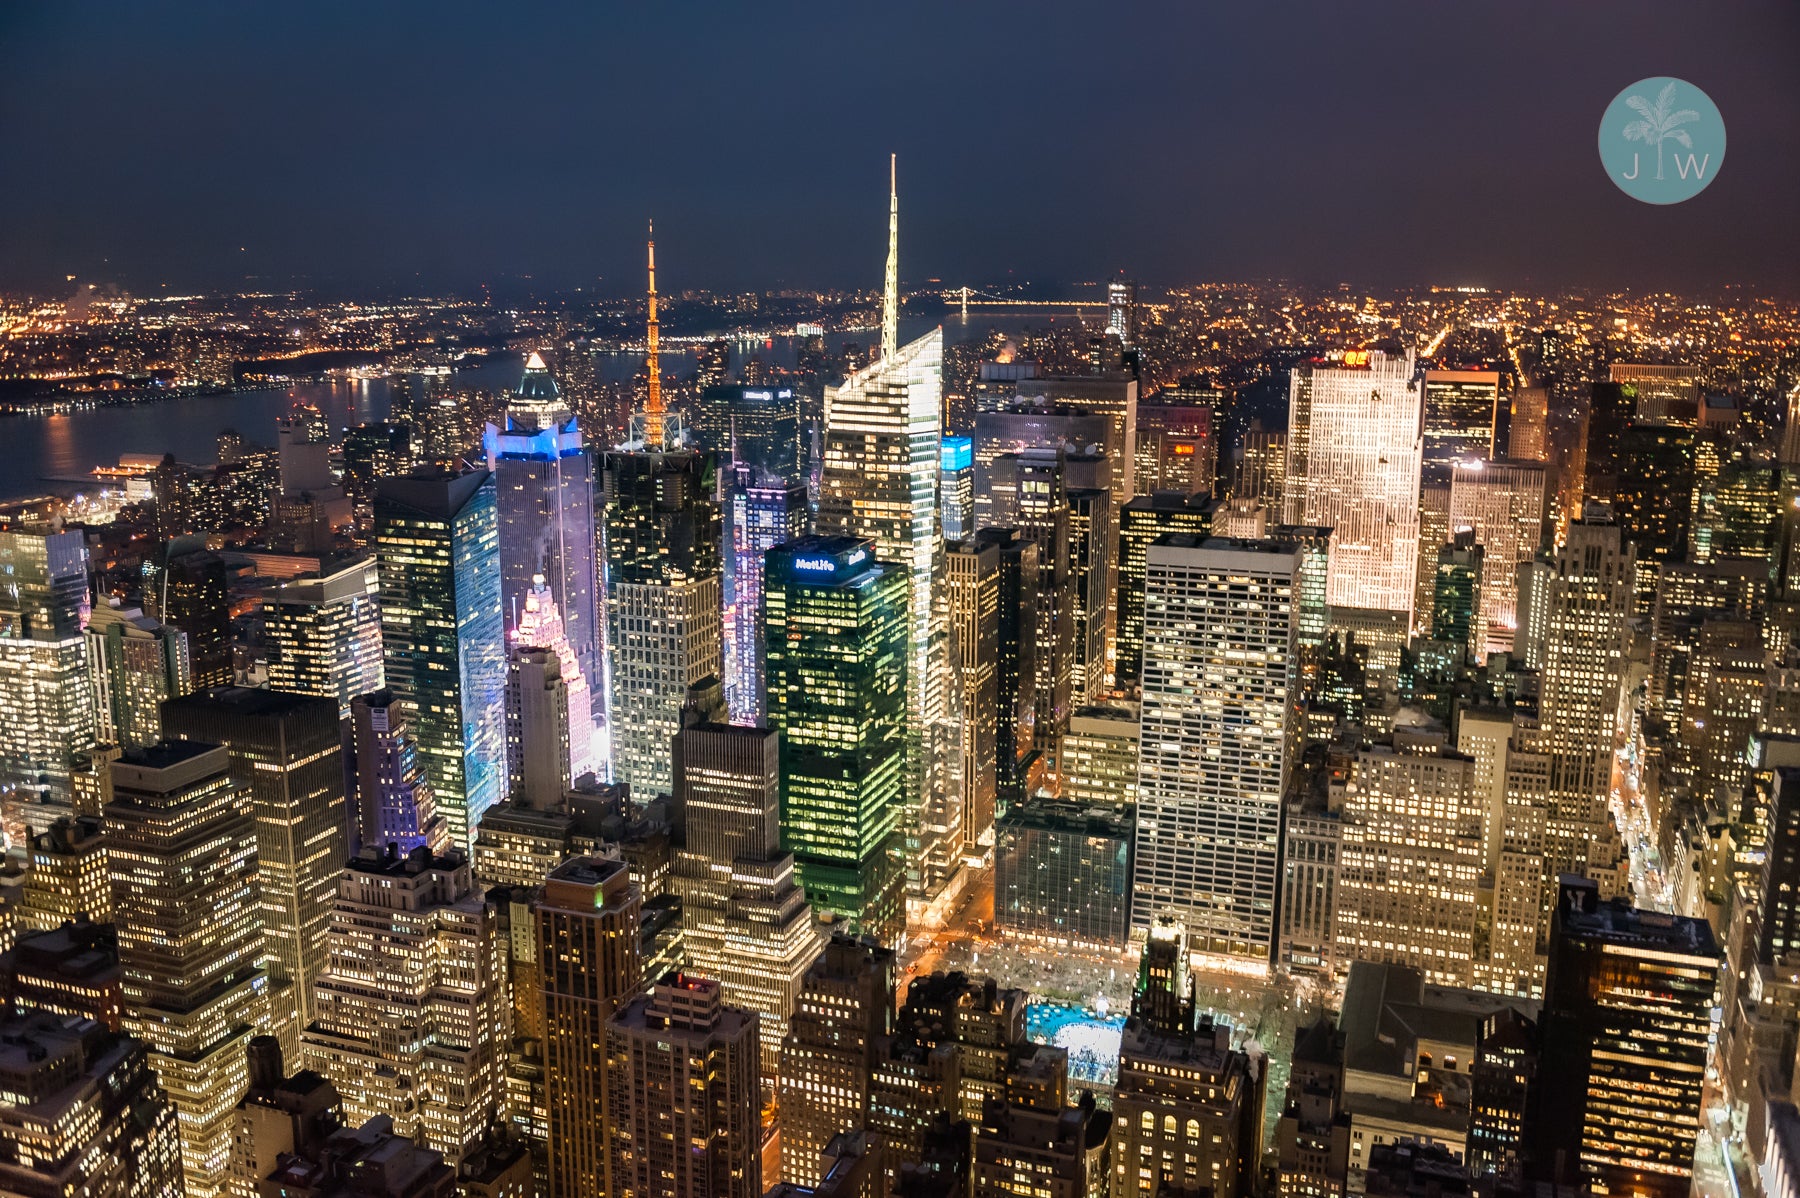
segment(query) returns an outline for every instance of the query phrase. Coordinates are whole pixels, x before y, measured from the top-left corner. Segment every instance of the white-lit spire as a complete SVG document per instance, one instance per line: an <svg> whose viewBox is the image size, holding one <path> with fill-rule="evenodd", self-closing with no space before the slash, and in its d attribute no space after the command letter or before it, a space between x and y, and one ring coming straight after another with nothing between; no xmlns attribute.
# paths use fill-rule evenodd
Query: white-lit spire
<svg viewBox="0 0 1800 1198"><path fill-rule="evenodd" d="M890 154L890 207L889 242L883 301L882 359L891 361L897 353L897 317L898 313L897 278L897 227L898 217L897 194L897 155Z"/></svg>

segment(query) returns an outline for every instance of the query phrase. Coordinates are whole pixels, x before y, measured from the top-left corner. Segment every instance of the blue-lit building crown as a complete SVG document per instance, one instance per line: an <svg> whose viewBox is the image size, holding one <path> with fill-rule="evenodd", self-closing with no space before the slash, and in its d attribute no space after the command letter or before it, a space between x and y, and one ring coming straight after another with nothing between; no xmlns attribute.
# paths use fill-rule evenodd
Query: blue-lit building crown
<svg viewBox="0 0 1800 1198"><path fill-rule="evenodd" d="M957 471L971 468L973 463L973 439L965 436L946 436L941 439L940 448L940 469L944 471Z"/></svg>

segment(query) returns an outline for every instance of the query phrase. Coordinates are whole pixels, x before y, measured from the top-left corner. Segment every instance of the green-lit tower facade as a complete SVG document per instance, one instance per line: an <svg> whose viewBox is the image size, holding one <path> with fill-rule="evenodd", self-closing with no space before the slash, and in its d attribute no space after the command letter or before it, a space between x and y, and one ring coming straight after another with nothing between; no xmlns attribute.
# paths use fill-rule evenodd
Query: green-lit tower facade
<svg viewBox="0 0 1800 1198"><path fill-rule="evenodd" d="M812 536L774 547L766 554L763 623L766 640L768 720L781 731L781 827L784 850L794 854L799 877L814 908L891 943L904 925L901 837L905 812L909 577L903 566L875 560L873 541L849 536Z"/></svg>

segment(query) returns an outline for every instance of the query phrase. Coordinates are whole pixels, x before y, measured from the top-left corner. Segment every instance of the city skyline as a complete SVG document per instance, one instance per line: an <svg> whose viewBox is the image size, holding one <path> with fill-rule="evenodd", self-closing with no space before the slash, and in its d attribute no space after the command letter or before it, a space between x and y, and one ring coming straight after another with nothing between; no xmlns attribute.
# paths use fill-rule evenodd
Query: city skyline
<svg viewBox="0 0 1800 1198"><path fill-rule="evenodd" d="M146 296L70 275L49 295L0 294L0 1140L0 1193L158 1198L1360 1198L1364 1196L1800 1197L1800 904L1800 307L1741 284L1740 241L1779 264L1794 231L1734 209L1745 184L1612 190L1645 210L1614 218L1541 180L1575 125L1540 118L1647 45L1681 45L1695 66L1743 34L1632 26L1592 53L1609 8L1493 31L1489 12L1401 10L1362 24L1296 4L1276 42L1249 37L1266 15L1106 13L1072 52L1055 18L868 9L795 21L696 5L671 48L663 12L510 11L482 33L377 7L300 84L390 64L365 90L269 86L347 20L222 10L162 62L163 125L117 110L118 161L231 159L231 178L144 176L142 219L174 183L194 212L153 227L134 256L219 269L212 246L317 190L308 137L332 125L345 187L254 252L377 273L439 236L507 270L466 289L357 300L244 279L198 295ZM1622 250L1672 276L1700 246L1711 296L1530 285L1174 284L1196 251L1384 271L1463 272L1471 232L1512 260L1520 218L1545 252L1579 227L1569 272L1605 273ZM645 253L623 297L552 289L533 255L580 267L557 213L595 169L581 105L615 99L616 149L637 151L582 227L595 247L625 226ZM1723 153L1712 97L1654 75L1616 94L1635 143ZM1142 242L1160 267L1092 271L1055 307L1045 283L903 285L910 271L1025 252L1049 272ZM886 259L833 234L865 211L860 161L887 156ZM946 187L942 166L972 129L902 127L951 104L998 124ZM526 127L505 190L433 186L445 159L474 172ZM770 230L734 257L688 238L751 221L772 201L805 241ZM1197 190L1175 156L1198 112L1219 170ZM179 97L236 77L240 103L180 124ZM659 287L654 225L614 219L643 192L670 206ZM1732 135L1749 187L1771 172L1756 120ZM788 287L780 271L859 265L851 289ZM1717 97L1729 115L1762 83L1760 43ZM694 139L689 122L735 86L729 135ZM1170 61L1197 80L1172 110L1146 116ZM1296 159L1228 169L1230 152L1274 138ZM742 269L762 290L730 293L669 284ZM94 95L143 75L94 48ZM567 66L600 27L599 76L573 90ZM104 193L73 136L48 163ZM1461 148L1502 128L1531 167ZM188 9L139 39L143 61L192 25ZM221 120L289 155L276 169L245 154ZM189 217L274 183L195 239ZM431 198L397 230L382 215L416 182ZM1262 243L1297 203L1308 228L1275 252ZM96 20L6 17L48 39ZM764 128L764 114L823 97L833 108ZM1520 75L1575 47L1589 52L1543 82ZM714 70L713 36L734 34L733 74ZM1030 150L1041 124L1061 118L1057 155ZM983 225L997 179L1010 233ZM104 258L112 227L95 219L81 241Z"/></svg>

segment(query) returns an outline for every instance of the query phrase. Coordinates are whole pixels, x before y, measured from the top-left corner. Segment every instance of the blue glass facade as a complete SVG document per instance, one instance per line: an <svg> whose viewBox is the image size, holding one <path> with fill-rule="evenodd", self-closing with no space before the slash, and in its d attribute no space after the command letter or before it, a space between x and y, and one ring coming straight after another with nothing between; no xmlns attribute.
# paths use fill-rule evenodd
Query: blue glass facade
<svg viewBox="0 0 1800 1198"><path fill-rule="evenodd" d="M453 846L470 853L481 814L505 794L504 698L505 678L496 487L491 472L477 471L457 476L414 477L380 480L376 489L374 539L380 569L384 655L387 682L414 704L417 753Z"/></svg>

